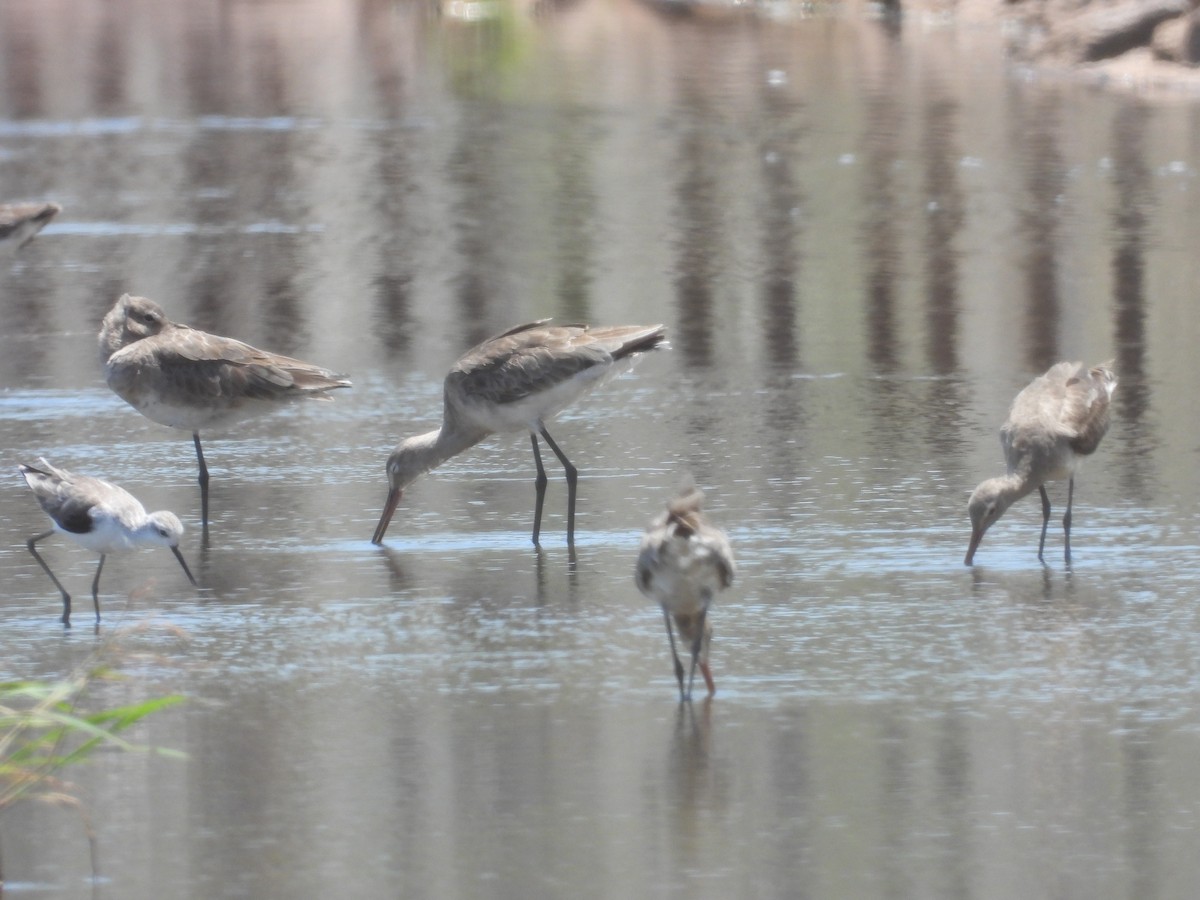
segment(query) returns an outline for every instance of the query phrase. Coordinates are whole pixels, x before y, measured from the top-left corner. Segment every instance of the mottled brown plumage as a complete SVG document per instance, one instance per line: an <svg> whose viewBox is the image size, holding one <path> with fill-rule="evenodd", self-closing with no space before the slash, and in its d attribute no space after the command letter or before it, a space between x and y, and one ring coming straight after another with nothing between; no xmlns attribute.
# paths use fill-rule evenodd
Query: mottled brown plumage
<svg viewBox="0 0 1200 900"><path fill-rule="evenodd" d="M986 530L999 519L1011 504L1038 488L1042 500L1043 520L1038 556L1043 561L1044 542L1051 509L1044 482L1068 478L1068 498L1064 521L1066 562L1070 563L1070 531L1074 472L1081 458L1095 452L1110 423L1110 399L1118 382L1109 362L1089 369L1078 363L1062 361L1029 384L1016 397L1000 434L1009 473L983 482L973 491L968 506L973 531L964 563L970 565Z"/></svg>
<svg viewBox="0 0 1200 900"><path fill-rule="evenodd" d="M107 383L115 393L152 421L192 432L199 465L204 527L208 524L207 470L198 432L267 412L281 403L304 399L326 399L327 391L352 386L348 380L324 368L256 348L235 339L214 335L169 321L159 305L146 298L124 294L104 318L98 338Z"/></svg>
<svg viewBox="0 0 1200 900"><path fill-rule="evenodd" d="M732 550L726 535L708 522L701 510L703 494L689 479L668 505L667 510L652 521L642 540L634 578L642 593L658 602L662 609L682 701L690 700L695 670L699 667L705 680L709 697L715 693L715 684L707 661L713 630L706 614L716 593L729 587L735 575L735 565ZM685 689L683 666L677 654L672 629L672 619L691 652L691 668Z"/></svg>
<svg viewBox="0 0 1200 900"><path fill-rule="evenodd" d="M540 434L565 468L568 487L567 542L573 544L577 471L546 431L545 423L590 389L628 367L641 353L667 347L663 326L616 326L550 325L548 318L513 328L469 350L454 365L445 378L442 428L402 441L388 459L389 494L372 542L380 544L405 488L412 480L496 432L529 430L537 471L533 543L538 544L547 477L542 463L537 438Z"/></svg>

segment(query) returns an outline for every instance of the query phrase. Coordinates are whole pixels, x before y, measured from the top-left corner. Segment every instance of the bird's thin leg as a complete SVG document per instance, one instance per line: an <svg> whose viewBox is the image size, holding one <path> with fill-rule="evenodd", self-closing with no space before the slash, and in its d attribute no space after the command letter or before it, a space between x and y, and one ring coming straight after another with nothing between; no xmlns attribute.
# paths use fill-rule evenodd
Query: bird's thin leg
<svg viewBox="0 0 1200 900"><path fill-rule="evenodd" d="M706 615L706 609L702 609L699 614L696 624L696 635L692 642L691 653L691 665L688 682L688 696L691 697L695 671L701 650L704 632L704 628Z"/></svg>
<svg viewBox="0 0 1200 900"><path fill-rule="evenodd" d="M1039 545L1038 558L1040 562L1044 563L1043 553L1048 523L1051 513L1051 506L1049 498L1044 485L1039 485L1039 492L1041 497L1043 514L1043 523Z"/></svg>
<svg viewBox="0 0 1200 900"><path fill-rule="evenodd" d="M28 549L61 593L63 598L63 613L61 621L65 626L70 627L71 597L37 551L34 544L54 533L53 529L30 538L27 542Z"/></svg>
<svg viewBox="0 0 1200 900"><path fill-rule="evenodd" d="M207 531L209 519L209 499L208 495L209 475L202 449L199 432L193 432L193 437L199 468L198 480L201 491L202 513L202 528Z"/></svg>
<svg viewBox="0 0 1200 900"><path fill-rule="evenodd" d="M540 527L544 504L545 493L547 485L547 476L542 461L536 434L530 433L531 441L537 472L535 483L536 493L532 541L535 546L539 546Z"/></svg>
<svg viewBox="0 0 1200 900"><path fill-rule="evenodd" d="M682 664L677 655L670 616L665 606L662 606L664 619L669 639L676 677L679 685L681 703L688 699L689 694L685 694L684 683L684 672Z"/></svg>
<svg viewBox="0 0 1200 900"><path fill-rule="evenodd" d="M93 582L93 596L97 622L101 621L98 594L98 588L101 574L106 557L105 554L101 554Z"/></svg>
<svg viewBox="0 0 1200 900"><path fill-rule="evenodd" d="M540 432L543 438L555 454L563 466L566 477L568 490L567 544L573 547L574 543L574 531L577 481L578 473L577 469L567 458L543 426Z"/></svg>
<svg viewBox="0 0 1200 900"><path fill-rule="evenodd" d="M1072 518L1073 484L1073 475L1069 477L1068 486L1068 491L1067 506L1063 519L1065 558L1065 562L1069 565L1071 561L1070 544L1070 533Z"/></svg>

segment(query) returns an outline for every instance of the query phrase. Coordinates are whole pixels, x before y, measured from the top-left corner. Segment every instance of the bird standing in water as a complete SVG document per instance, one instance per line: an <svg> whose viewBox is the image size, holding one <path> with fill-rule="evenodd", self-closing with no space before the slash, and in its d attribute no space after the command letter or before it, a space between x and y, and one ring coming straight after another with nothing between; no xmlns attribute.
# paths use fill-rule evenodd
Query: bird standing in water
<svg viewBox="0 0 1200 900"><path fill-rule="evenodd" d="M548 433L545 423L590 389L629 367L643 352L667 348L664 326L612 326L552 325L545 319L514 328L473 347L456 362L444 380L443 424L439 429L407 439L397 446L386 463L390 490L371 542L380 544L406 487L419 476L497 432L529 430L537 473L532 542L538 546L547 479L538 445L539 434L564 467L568 486L567 544L573 547L577 471Z"/></svg>
<svg viewBox="0 0 1200 900"><path fill-rule="evenodd" d="M200 431L233 423L269 411L282 403L302 399L329 399L324 395L333 389L351 387L351 382L329 370L302 361L261 350L234 339L211 334L169 321L161 307L149 299L123 294L105 317L98 337L106 380L112 390L146 417L158 423L192 432L199 468L203 528L208 531L208 472L200 440Z"/></svg>
<svg viewBox="0 0 1200 900"><path fill-rule="evenodd" d="M1051 508L1044 482L1068 478L1067 508L1063 518L1065 560L1069 565L1074 472L1082 458L1096 451L1110 424L1110 400L1118 382L1109 362L1089 369L1078 363L1061 361L1018 393L1000 433L1008 474L983 481L973 492L967 506L973 530L964 563L969 566L985 533L1014 502L1037 489L1042 499L1043 521L1037 558L1044 563L1043 550Z"/></svg>
<svg viewBox="0 0 1200 900"><path fill-rule="evenodd" d="M709 524L700 510L704 494L689 481L670 502L666 511L652 521L643 538L636 568L636 582L642 593L658 602L662 609L682 702L690 700L695 671L698 666L706 682L709 698L715 693L715 685L707 661L713 630L707 618L707 611L716 593L729 587L735 574L735 565L729 541L722 531ZM691 651L691 667L685 689L684 668L676 651L672 620Z"/></svg>
<svg viewBox="0 0 1200 900"><path fill-rule="evenodd" d="M192 585L196 583L178 546L183 530L180 520L170 511L147 513L141 503L127 491L107 481L53 467L44 458L38 460L38 466L23 464L18 467L42 508L54 523L53 529L29 538L27 548L63 595L63 625L70 626L71 597L35 548L36 543L58 531L68 536L78 544L101 554L92 587L97 622L100 618L98 586L106 554L145 546L162 546L171 549Z"/></svg>

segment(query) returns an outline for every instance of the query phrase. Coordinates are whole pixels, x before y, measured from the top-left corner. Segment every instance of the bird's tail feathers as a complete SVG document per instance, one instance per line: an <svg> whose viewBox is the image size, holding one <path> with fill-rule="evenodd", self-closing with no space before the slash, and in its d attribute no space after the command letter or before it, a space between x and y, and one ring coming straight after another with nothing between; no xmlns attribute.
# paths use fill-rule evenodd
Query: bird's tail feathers
<svg viewBox="0 0 1200 900"><path fill-rule="evenodd" d="M657 349L669 349L664 325L658 325L647 327L628 336L627 340L618 348L612 351L612 356L616 360Z"/></svg>
<svg viewBox="0 0 1200 900"><path fill-rule="evenodd" d="M39 457L37 466L26 463L19 464L19 469L25 474L32 474L39 475L50 478L61 477L61 473L43 457Z"/></svg>

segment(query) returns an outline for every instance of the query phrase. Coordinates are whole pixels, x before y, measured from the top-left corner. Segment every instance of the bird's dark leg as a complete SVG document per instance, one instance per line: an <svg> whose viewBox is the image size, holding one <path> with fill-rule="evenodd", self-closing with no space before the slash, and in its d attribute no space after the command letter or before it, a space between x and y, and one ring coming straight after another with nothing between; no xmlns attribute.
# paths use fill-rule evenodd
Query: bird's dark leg
<svg viewBox="0 0 1200 900"><path fill-rule="evenodd" d="M539 546L540 526L543 511L545 494L547 483L547 476L542 461L536 434L531 433L531 441L537 472L535 483L536 493L532 541L535 546Z"/></svg>
<svg viewBox="0 0 1200 900"><path fill-rule="evenodd" d="M674 663L675 672L680 691L680 702L683 703L690 697L690 692L685 695L684 682L684 672L682 664L677 655L670 616L665 606L662 606L664 619L669 639L672 656Z"/></svg>
<svg viewBox="0 0 1200 900"><path fill-rule="evenodd" d="M53 529L30 538L27 542L28 549L61 593L63 598L63 614L61 620L65 626L70 627L71 597L56 577L42 557L36 552L35 543L55 533Z"/></svg>
<svg viewBox="0 0 1200 900"><path fill-rule="evenodd" d="M573 547L574 543L574 531L577 481L578 473L577 469L567 458L550 436L543 426L540 432L543 438L562 464L565 472L568 488L567 545Z"/></svg>
<svg viewBox="0 0 1200 900"><path fill-rule="evenodd" d="M696 623L696 635L692 643L691 651L692 655L688 683L688 697L691 697L695 671L696 671L698 659L701 651L704 632L704 628L706 616L706 609L702 609L698 616Z"/></svg>
<svg viewBox="0 0 1200 900"><path fill-rule="evenodd" d="M1068 566L1071 562L1070 543L1070 533L1072 518L1073 484L1073 475L1069 477L1067 505L1063 520L1064 535L1065 561Z"/></svg>
<svg viewBox="0 0 1200 900"><path fill-rule="evenodd" d="M193 432L193 437L199 468L198 480L201 491L202 513L202 527L207 533L209 518L209 500L208 495L209 475L202 449L199 432Z"/></svg>
<svg viewBox="0 0 1200 900"><path fill-rule="evenodd" d="M101 554L95 576L93 582L93 596L97 622L100 622L100 611L98 595L98 590L99 582L105 559L105 554Z"/></svg>
<svg viewBox="0 0 1200 900"><path fill-rule="evenodd" d="M1043 523L1039 545L1038 558L1040 562L1044 563L1043 553L1048 523L1051 513L1051 506L1049 498L1044 485L1039 485L1039 492L1041 497L1043 514Z"/></svg>

